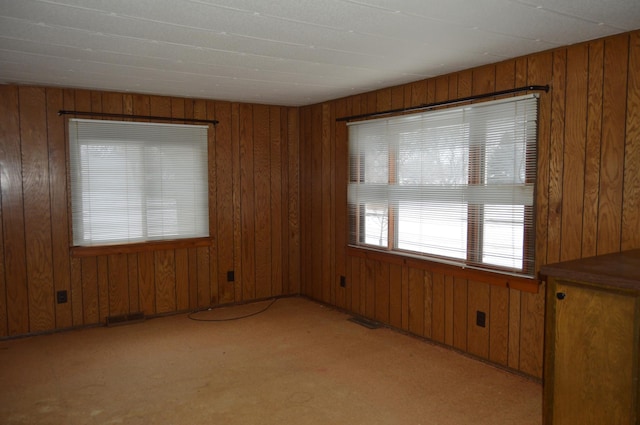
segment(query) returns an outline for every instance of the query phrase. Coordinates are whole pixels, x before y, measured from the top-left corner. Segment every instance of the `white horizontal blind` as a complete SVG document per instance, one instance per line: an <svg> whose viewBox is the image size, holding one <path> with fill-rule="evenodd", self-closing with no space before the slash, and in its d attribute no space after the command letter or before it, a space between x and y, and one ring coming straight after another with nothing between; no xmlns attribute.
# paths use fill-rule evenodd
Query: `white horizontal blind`
<svg viewBox="0 0 640 425"><path fill-rule="evenodd" d="M77 246L89 246L209 236L207 126L77 119L70 119L69 125L73 242Z"/></svg>
<svg viewBox="0 0 640 425"><path fill-rule="evenodd" d="M527 274L533 270L533 209L536 162L537 120L537 95L529 95L513 98L409 115L349 123L350 179L348 198L350 206L350 240L352 244L399 251L475 266Z"/></svg>

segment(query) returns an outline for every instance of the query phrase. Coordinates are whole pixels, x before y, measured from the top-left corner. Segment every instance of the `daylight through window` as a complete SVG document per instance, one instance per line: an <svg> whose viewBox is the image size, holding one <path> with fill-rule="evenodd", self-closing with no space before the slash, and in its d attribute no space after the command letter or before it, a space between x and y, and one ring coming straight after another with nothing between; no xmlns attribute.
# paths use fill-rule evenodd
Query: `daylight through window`
<svg viewBox="0 0 640 425"><path fill-rule="evenodd" d="M74 246L89 246L200 237L209 237L208 201L207 126L75 119L70 119L69 125L73 242Z"/></svg>
<svg viewBox="0 0 640 425"><path fill-rule="evenodd" d="M534 269L534 185L536 177L537 94L389 118L349 123L350 181L348 189L350 244L426 257L439 261L530 276Z"/></svg>

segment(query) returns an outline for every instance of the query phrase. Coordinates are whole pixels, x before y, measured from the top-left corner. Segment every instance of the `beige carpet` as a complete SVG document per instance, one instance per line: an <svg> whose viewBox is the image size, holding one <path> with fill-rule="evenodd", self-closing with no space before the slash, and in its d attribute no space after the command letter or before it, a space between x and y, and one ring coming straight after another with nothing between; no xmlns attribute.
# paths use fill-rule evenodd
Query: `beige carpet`
<svg viewBox="0 0 640 425"><path fill-rule="evenodd" d="M0 342L0 424L169 424L178 425L221 424L321 424L528 425L541 424L541 385L446 349L385 328L369 329L347 320L350 316L303 298L285 298L277 301L265 312L245 319L220 322L196 322L181 314L124 326L95 328ZM267 306L268 301L198 313L197 318L230 318L255 312Z"/></svg>

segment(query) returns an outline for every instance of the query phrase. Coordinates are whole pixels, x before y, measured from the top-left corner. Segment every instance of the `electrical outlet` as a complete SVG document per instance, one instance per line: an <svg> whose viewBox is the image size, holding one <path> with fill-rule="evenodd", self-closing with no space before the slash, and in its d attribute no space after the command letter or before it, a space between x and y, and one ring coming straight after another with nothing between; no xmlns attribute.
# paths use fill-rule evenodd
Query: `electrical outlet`
<svg viewBox="0 0 640 425"><path fill-rule="evenodd" d="M233 282L235 279L234 272L232 269L231 271L227 271L227 281L229 282Z"/></svg>
<svg viewBox="0 0 640 425"><path fill-rule="evenodd" d="M476 314L476 325L484 328L486 325L486 313L481 311L477 311Z"/></svg>
<svg viewBox="0 0 640 425"><path fill-rule="evenodd" d="M346 286L346 277L342 275L340 277L340 287L345 288Z"/></svg>
<svg viewBox="0 0 640 425"><path fill-rule="evenodd" d="M66 290L59 290L61 291L57 291L56 294L57 303L60 304L66 303L68 300L68 294Z"/></svg>

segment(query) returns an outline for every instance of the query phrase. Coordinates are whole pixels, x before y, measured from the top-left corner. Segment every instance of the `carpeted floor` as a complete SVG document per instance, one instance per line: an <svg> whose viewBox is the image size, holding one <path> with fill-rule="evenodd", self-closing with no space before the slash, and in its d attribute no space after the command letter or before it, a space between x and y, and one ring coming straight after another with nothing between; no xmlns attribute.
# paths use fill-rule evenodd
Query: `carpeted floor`
<svg viewBox="0 0 640 425"><path fill-rule="evenodd" d="M0 342L0 424L24 424L164 424L181 425L212 424L313 424L534 425L541 424L541 385L449 350L385 328L370 329L347 320L350 316L303 298L278 299L265 312L240 320L208 322L191 320L183 314L123 326L86 329ZM196 313L194 317L200 319L224 319L250 314L269 306L269 301Z"/></svg>

